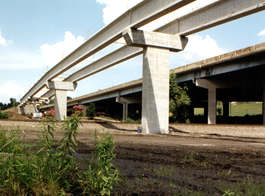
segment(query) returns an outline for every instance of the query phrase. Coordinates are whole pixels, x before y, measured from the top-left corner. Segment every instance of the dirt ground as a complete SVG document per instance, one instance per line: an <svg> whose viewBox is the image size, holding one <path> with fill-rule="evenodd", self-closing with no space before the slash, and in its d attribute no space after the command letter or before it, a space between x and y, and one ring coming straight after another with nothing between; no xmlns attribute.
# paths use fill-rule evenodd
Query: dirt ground
<svg viewBox="0 0 265 196"><path fill-rule="evenodd" d="M214 132L208 132L212 127L203 126L206 134L199 134L193 131L188 133L173 129L170 135L149 135L137 134L136 130L137 125L109 125L97 123L83 123L78 138L80 144L78 150L78 156L85 157L89 157L94 148L94 133L96 129L99 135L107 133L113 136L116 146L116 158L113 162L119 170L121 177L121 181L115 188L113 195L238 195L265 195L265 137L255 135L251 137L227 135L227 131L224 135ZM32 123L24 123L24 128L21 122L0 122L0 125L7 128L18 127L24 131L25 139L29 141L36 140L39 133L40 124ZM265 131L265 127L259 127L261 131ZM61 136L62 132L58 131L57 136ZM98 126L105 126L104 130ZM244 126L240 126L240 129L244 130ZM245 131L249 129L249 127L245 127ZM213 127L218 131L218 127Z"/></svg>
<svg viewBox="0 0 265 196"><path fill-rule="evenodd" d="M27 116L18 114L18 110L17 107L14 107L4 110L4 113L8 114L8 118L11 120L27 120L31 119Z"/></svg>
<svg viewBox="0 0 265 196"><path fill-rule="evenodd" d="M116 156L115 164L118 168L124 180L115 190L116 195L223 195L226 193L241 193L241 195L265 195L265 139L249 139L209 137L205 138L189 136L175 136L155 135L151 136L135 135L113 135L116 145ZM79 149L79 153L84 155L89 153L91 141L84 141L83 134L81 141L83 145ZM255 189L253 192L247 193L251 189Z"/></svg>

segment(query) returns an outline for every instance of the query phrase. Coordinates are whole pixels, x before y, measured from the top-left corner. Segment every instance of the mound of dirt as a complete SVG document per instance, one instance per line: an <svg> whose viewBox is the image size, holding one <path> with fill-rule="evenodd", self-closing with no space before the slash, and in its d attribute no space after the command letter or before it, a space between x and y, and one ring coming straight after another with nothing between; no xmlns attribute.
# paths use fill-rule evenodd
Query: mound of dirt
<svg viewBox="0 0 265 196"><path fill-rule="evenodd" d="M12 107L12 108L7 109L3 111L4 113L8 114L8 119L11 120L29 120L31 119L27 116L22 115L18 113L18 111L16 107Z"/></svg>

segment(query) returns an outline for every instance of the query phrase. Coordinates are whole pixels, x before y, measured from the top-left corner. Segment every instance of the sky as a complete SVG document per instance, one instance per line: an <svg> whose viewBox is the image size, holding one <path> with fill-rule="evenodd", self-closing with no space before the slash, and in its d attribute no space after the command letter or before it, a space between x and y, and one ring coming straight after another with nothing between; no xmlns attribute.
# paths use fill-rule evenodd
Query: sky
<svg viewBox="0 0 265 196"><path fill-rule="evenodd" d="M102 28L108 24L128 9L142 0L49 0L7 0L0 0L0 102L8 103L10 98L13 97L19 100L37 81L44 73ZM258 13L199 33L189 36L189 41L186 49L182 52L171 54L171 69L176 67L221 54L253 45L265 42L265 12L263 11ZM133 59L115 66L111 68L80 81L77 88L74 92L69 92L69 96L74 97L79 96L126 82L137 79L142 78L142 57L140 56ZM88 63L93 61L115 48L123 45L119 42L107 48L100 53L90 58L85 62L62 76L64 77ZM157 25L167 22L171 17L169 16L149 26L144 30L151 30ZM217 0L198 0L197 5L201 5Z"/></svg>

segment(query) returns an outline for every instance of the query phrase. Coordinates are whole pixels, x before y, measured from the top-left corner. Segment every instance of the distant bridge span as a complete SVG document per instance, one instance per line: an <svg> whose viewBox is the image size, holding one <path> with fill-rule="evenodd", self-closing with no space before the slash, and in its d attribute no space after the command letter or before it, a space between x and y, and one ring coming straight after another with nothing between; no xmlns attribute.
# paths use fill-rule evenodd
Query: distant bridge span
<svg viewBox="0 0 265 196"><path fill-rule="evenodd" d="M142 112L142 127L144 133L168 133L168 112L169 88L168 84L169 80L169 52L172 51L176 52L181 51L185 48L187 41L185 36L228 22L257 12L265 9L265 0L220 0L177 19L151 32L141 31L139 28L171 12L179 9L195 1L196 0L145 0L129 10L110 24L102 29L69 55L49 70L21 99L20 109L46 86L50 90L40 97L50 97L55 95L55 100L56 118L61 121L66 115L66 91L70 90L74 90L78 81L98 72L134 57L143 53L143 81ZM67 77L64 81L60 82L53 81L53 79L92 55L123 37L128 45L116 50ZM213 119L210 123L215 123ZM212 104L212 110L215 110Z"/></svg>

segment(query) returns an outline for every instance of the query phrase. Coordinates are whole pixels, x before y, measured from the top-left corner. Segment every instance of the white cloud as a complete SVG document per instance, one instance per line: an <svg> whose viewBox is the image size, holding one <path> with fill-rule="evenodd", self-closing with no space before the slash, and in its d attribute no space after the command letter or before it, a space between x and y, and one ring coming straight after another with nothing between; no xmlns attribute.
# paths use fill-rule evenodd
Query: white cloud
<svg viewBox="0 0 265 196"><path fill-rule="evenodd" d="M226 50L218 46L217 42L209 35L207 35L204 37L198 35L194 35L189 37L189 42L184 52L186 54L183 54L185 59L203 59L219 55L226 52Z"/></svg>
<svg viewBox="0 0 265 196"><path fill-rule="evenodd" d="M24 86L20 84L15 81L8 81L1 84L0 85L0 92L1 102L3 102L8 103L10 98L16 98L18 101L20 97L23 96L23 95L25 91L26 90Z"/></svg>
<svg viewBox="0 0 265 196"><path fill-rule="evenodd" d="M261 31L258 33L258 36L265 36L265 29Z"/></svg>
<svg viewBox="0 0 265 196"><path fill-rule="evenodd" d="M3 54L0 57L0 70L14 70L33 69L38 69L43 67L42 58L40 54L33 52L21 51L20 49L19 51L15 50L11 51L10 50L8 51L4 51L0 52Z"/></svg>
<svg viewBox="0 0 265 196"><path fill-rule="evenodd" d="M7 41L0 33L0 46L7 46Z"/></svg>
<svg viewBox="0 0 265 196"><path fill-rule="evenodd" d="M13 41L12 40L8 40L5 38L3 36L0 30L0 46L6 46L10 45Z"/></svg>
<svg viewBox="0 0 265 196"><path fill-rule="evenodd" d="M52 44L48 44L46 43L42 45L41 46L41 53L45 63L48 66L53 66L56 64L84 42L85 41L84 37L80 36L75 37L71 32L67 31L66 33L65 31L64 39L63 41Z"/></svg>
<svg viewBox="0 0 265 196"><path fill-rule="evenodd" d="M41 53L39 50L33 51L26 51L19 49L10 48L6 49L1 49L0 52L1 53L0 58L0 70L16 70L33 69L42 69L46 71L45 67L49 67L53 66L66 56L84 42L84 37L80 36L75 37L71 32L65 32L64 39L63 41L52 44L48 44L46 43L40 46ZM1 42L1 36L0 38L0 44Z"/></svg>
<svg viewBox="0 0 265 196"><path fill-rule="evenodd" d="M103 10L103 20L104 24L108 24L124 13L124 12L140 2L144 0L96 0L97 2L105 5L104 9Z"/></svg>
<svg viewBox="0 0 265 196"><path fill-rule="evenodd" d="M217 42L217 41L213 39L210 35L203 36L197 35L191 35L193 36L189 36L189 41L184 51L179 53L173 56L172 62L173 66L177 64L175 63L181 61L181 65L194 62L219 55L228 52L228 50L220 47Z"/></svg>

